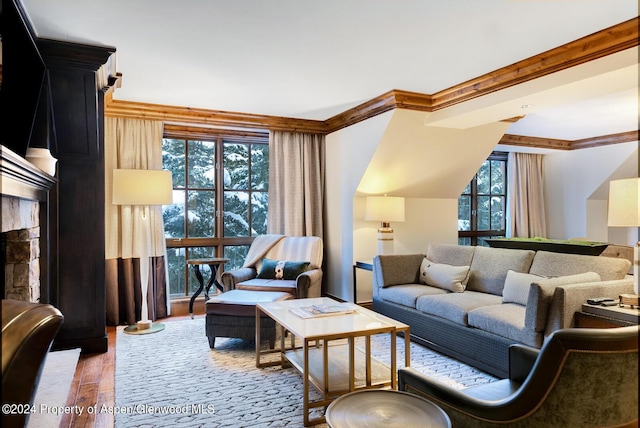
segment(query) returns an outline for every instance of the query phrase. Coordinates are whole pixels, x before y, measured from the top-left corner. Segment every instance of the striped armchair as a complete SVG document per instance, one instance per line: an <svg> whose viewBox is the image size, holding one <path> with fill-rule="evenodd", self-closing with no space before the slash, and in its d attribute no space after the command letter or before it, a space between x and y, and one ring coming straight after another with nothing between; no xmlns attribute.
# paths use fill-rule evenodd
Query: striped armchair
<svg viewBox="0 0 640 428"><path fill-rule="evenodd" d="M224 290L240 289L258 291L286 291L296 298L320 297L322 281L323 242L321 238L313 236L260 235L255 239L249 250L243 268L224 272L221 277Z"/></svg>

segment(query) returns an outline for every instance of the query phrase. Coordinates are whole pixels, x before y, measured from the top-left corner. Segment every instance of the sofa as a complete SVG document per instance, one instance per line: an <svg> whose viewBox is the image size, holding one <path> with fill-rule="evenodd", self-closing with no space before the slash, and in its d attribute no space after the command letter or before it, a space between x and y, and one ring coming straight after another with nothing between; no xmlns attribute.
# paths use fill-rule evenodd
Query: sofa
<svg viewBox="0 0 640 428"><path fill-rule="evenodd" d="M229 270L222 273L221 280L224 292L236 289L241 290L282 292L287 292L294 298L301 298L320 297L322 282L323 241L320 237L310 236L290 236L271 234L256 236L249 249L243 265L240 269Z"/></svg>
<svg viewBox="0 0 640 428"><path fill-rule="evenodd" d="M502 378L508 377L509 361L509 347L515 343L540 349L545 341L554 331L575 326L574 316L589 297L617 297L622 293L633 293L633 279L627 275L630 263L627 259L525 250L452 245L432 243L428 245L426 254L380 255L373 259L373 310L410 325L412 339L435 350Z"/></svg>

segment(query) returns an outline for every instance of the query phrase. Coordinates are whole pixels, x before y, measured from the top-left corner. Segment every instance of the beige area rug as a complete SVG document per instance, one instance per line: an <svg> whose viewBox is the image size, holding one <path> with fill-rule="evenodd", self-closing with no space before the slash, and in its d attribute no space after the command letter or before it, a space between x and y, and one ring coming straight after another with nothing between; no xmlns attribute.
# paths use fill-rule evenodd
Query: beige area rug
<svg viewBox="0 0 640 428"><path fill-rule="evenodd" d="M70 350L50 352L47 355L34 401L34 405L35 413L31 414L27 426L31 428L58 428L62 415L61 411L64 409L73 379L80 354L80 349L74 349Z"/></svg>
<svg viewBox="0 0 640 428"><path fill-rule="evenodd" d="M204 317L165 323L165 330L155 334L139 336L125 334L119 327L116 340L115 423L117 428L151 427L303 427L302 377L294 368L283 369L278 366L260 369L255 367L255 349L253 343L238 339L216 338L216 349L210 350L205 333ZM437 378L457 388L491 382L495 378L476 369L412 343L411 348L411 365L424 373ZM389 335L379 335L372 340L372 354L385 363L389 363ZM404 339L398 338L398 368L404 364Z"/></svg>

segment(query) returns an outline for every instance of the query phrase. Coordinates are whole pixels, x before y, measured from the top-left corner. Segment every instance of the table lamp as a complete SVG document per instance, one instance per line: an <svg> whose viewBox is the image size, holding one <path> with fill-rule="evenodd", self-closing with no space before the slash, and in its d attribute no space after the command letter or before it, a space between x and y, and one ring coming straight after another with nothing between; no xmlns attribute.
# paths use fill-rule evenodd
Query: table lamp
<svg viewBox="0 0 640 428"><path fill-rule="evenodd" d="M157 322L153 329L148 316L148 305L147 300L149 273L149 260L151 249L147 210L149 205L165 205L172 204L172 179L170 171L160 170L120 169L113 169L113 185L112 204L120 205L143 206L142 217L142 235L140 251L140 276L142 297L141 302L141 319L135 325L125 328L125 332L134 333L154 332L162 330L164 326Z"/></svg>
<svg viewBox="0 0 640 428"><path fill-rule="evenodd" d="M630 178L632 179L611 180L610 185L608 207L608 226L615 227L640 227L640 178ZM639 253L640 241L634 246L633 271L634 290L637 295L639 292Z"/></svg>
<svg viewBox="0 0 640 428"><path fill-rule="evenodd" d="M365 213L365 220L370 221L380 221L381 225L378 231L378 254L394 254L394 231L390 226L390 222L405 222L405 202L403 197L390 197L385 195L383 196L369 196L366 198Z"/></svg>

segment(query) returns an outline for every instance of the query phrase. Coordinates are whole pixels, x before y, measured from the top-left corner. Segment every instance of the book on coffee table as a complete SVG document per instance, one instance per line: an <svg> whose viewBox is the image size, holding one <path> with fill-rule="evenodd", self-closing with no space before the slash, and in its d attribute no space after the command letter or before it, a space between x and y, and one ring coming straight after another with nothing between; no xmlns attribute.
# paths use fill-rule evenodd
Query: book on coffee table
<svg viewBox="0 0 640 428"><path fill-rule="evenodd" d="M302 318L312 318L317 317L348 314L356 312L356 309L351 307L337 304L339 305L315 305L304 307L294 308L290 309L292 313Z"/></svg>

